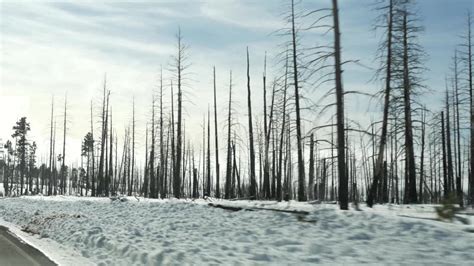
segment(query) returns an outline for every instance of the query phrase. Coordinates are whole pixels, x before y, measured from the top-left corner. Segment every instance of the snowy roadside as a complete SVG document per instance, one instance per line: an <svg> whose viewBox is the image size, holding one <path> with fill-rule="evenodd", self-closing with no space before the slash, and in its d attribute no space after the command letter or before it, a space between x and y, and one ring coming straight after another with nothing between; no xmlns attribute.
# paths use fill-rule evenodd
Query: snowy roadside
<svg viewBox="0 0 474 266"><path fill-rule="evenodd" d="M23 231L21 229L18 225L6 221L0 216L0 225L5 227L17 237L22 241L34 247L42 253L46 255L51 260L59 265L86 265L95 265L93 262L81 256L81 253L77 250L72 249L68 246L61 245L52 239L39 237L39 236L30 234Z"/></svg>
<svg viewBox="0 0 474 266"><path fill-rule="evenodd" d="M362 207L363 211L339 211L336 204L312 204L296 202L230 201L213 199L205 200L159 200L128 197L124 202L104 198L27 196L18 198L5 198L0 200L0 218L17 228L22 227L39 234L42 238L17 231L31 244L44 252L61 265L84 265L81 259L101 265L151 265L170 264L179 265L214 264L239 265L272 264L359 264L363 263L394 264L470 264L474 259L474 234L463 231L471 226L421 219L433 216L432 206L378 206L373 210ZM229 211L207 206L208 202L244 208L264 208L305 211L310 213L303 218L293 214L273 211ZM60 256L66 250L76 251L75 255L69 255L70 261L61 261L53 256Z"/></svg>

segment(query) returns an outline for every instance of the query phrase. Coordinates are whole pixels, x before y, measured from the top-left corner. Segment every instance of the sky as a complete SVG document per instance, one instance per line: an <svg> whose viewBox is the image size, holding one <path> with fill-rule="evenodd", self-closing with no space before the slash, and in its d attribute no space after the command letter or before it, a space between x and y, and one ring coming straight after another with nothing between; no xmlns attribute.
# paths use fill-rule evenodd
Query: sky
<svg viewBox="0 0 474 266"><path fill-rule="evenodd" d="M262 112L261 99L263 65L265 51L268 58L268 80L272 80L280 68L275 67L275 56L280 52L282 39L273 33L285 25L281 14L287 10L288 1L274 0L129 1L0 1L0 139L10 139L13 124L21 117L26 116L32 128L28 138L37 142L39 161L46 161L48 156L51 103L54 97L55 118L57 126L57 142L62 143L64 101L67 94L67 163L78 165L81 140L90 130L90 105L92 100L95 128L98 135L101 94L105 75L110 90L114 127L122 143L125 129L131 123L133 98L136 106L137 133L137 154L144 154L146 124L150 119L152 93L158 88L161 68L165 85L170 84L172 56L176 53L176 32L180 29L188 49L189 74L184 94L186 132L198 150L202 132L202 120L212 102L212 67L216 66L217 82L217 99L220 133L223 139L223 128L227 104L229 71L233 72L234 93L240 120L245 124L246 89L245 54L248 45L250 53L252 94L254 113L259 116ZM454 50L466 28L466 14L468 9L474 10L474 0L419 0L417 4L425 31L420 37L420 43L427 51L425 83L432 91L422 98L430 109L440 109L445 77L449 72ZM377 91L381 86L371 80L378 62L374 60L379 37L372 29L377 13L373 11L372 0L340 0L340 8L343 60L359 60L360 64L344 66L344 87L349 90ZM368 107L368 100L349 96L346 101L350 118L368 121L379 118L380 106ZM301 4L310 9L330 7L330 0L305 1ZM304 88L308 98L316 101L324 92ZM321 121L314 113L305 113L305 118L309 121L308 127ZM308 42L318 43L317 35L302 36ZM171 95L166 92L167 102Z"/></svg>

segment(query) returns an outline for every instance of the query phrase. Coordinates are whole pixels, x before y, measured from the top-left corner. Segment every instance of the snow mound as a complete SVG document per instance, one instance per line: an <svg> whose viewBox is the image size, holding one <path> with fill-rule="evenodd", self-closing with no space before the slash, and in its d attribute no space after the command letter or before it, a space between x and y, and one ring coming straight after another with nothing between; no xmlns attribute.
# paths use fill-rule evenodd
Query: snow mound
<svg viewBox="0 0 474 266"><path fill-rule="evenodd" d="M474 261L474 233L467 233L464 227L438 222L397 216L396 212L385 209L378 214L377 210L369 211L338 211L335 206L322 204L290 203L213 201L248 208L265 208L306 211L307 215L267 210L243 211L233 211L207 206L208 201L200 200L195 201L130 199L126 201L103 199L21 197L0 200L0 218L20 226L34 228L39 235L80 251L82 256L101 265L192 265L215 264L235 265L284 264L360 264L364 263L439 264L468 264Z"/></svg>

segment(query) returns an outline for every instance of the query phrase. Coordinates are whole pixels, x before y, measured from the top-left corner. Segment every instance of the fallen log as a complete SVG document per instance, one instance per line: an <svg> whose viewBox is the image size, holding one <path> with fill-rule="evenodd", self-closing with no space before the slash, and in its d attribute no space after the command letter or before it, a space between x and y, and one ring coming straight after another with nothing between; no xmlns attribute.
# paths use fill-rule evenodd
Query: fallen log
<svg viewBox="0 0 474 266"><path fill-rule="evenodd" d="M244 207L230 206L226 205L209 203L208 206L234 211L246 210L247 211L255 211L259 210L270 211L288 213L302 215L308 215L309 213L308 211L292 210L287 210L270 208L254 207Z"/></svg>

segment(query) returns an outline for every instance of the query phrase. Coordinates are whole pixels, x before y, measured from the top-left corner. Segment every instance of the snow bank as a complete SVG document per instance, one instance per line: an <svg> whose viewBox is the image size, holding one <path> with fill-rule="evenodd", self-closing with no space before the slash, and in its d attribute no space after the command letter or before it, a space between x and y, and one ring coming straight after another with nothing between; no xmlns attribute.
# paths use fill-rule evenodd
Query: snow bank
<svg viewBox="0 0 474 266"><path fill-rule="evenodd" d="M404 209L392 210L384 206L371 210L341 212L332 204L323 204L232 201L211 200L215 203L238 206L307 211L311 214L305 216L265 210L235 212L207 206L208 201L203 200L191 201L135 199L131 198L124 202L105 199L66 197L35 197L8 198L0 200L0 217L10 223L36 230L43 239L50 239L62 246L80 251L82 256L100 265L193 265L212 264L239 265L272 264L358 264L362 263L445 264L468 264L474 262L474 233L468 233L465 226L417 218L398 216Z"/></svg>

